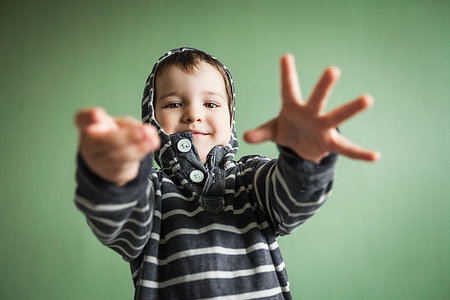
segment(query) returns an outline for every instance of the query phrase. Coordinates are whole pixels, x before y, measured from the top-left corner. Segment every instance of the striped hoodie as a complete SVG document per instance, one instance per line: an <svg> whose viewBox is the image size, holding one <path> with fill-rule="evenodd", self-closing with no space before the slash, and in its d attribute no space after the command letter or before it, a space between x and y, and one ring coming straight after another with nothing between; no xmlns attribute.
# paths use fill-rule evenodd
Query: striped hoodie
<svg viewBox="0 0 450 300"><path fill-rule="evenodd" d="M279 159L271 159L258 155L245 156L238 160L233 159L238 148L235 129L234 114L235 91L232 83L233 101L232 133L228 145L214 147L209 154L205 165L200 161L190 131L167 135L154 118L153 97L154 75L159 63L171 54L182 51L189 51L193 48L180 48L169 51L158 60L147 80L142 101L142 120L158 128L162 147L142 161L137 178L122 187L117 187L105 181L89 170L82 158L78 154L76 205L86 217L88 224L100 242L120 254L125 261L129 263L135 288L134 299L291 299L290 289L285 266L276 238L291 233L315 213L327 198L331 190L337 154L332 153L317 164L303 159L289 149L279 146ZM161 168L153 167L153 158ZM231 74L223 65L231 82Z"/></svg>

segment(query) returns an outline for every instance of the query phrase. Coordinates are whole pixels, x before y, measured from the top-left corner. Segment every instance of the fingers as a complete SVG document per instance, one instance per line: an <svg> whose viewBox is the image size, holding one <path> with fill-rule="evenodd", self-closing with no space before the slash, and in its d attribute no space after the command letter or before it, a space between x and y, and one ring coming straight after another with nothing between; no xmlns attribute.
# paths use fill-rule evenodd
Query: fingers
<svg viewBox="0 0 450 300"><path fill-rule="evenodd" d="M95 130L102 131L112 130L118 128L113 118L107 114L103 108L97 107L93 108L83 109L76 113L75 117L75 121L76 125L80 131L86 130L90 126L92 127L91 130Z"/></svg>
<svg viewBox="0 0 450 300"><path fill-rule="evenodd" d="M338 127L342 123L360 112L372 106L374 102L373 97L369 95L365 94L353 101L343 105L326 114L324 117L327 121L326 121L329 127Z"/></svg>
<svg viewBox="0 0 450 300"><path fill-rule="evenodd" d="M268 140L272 140L274 138L276 122L276 119L273 119L265 124L253 130L248 131L244 133L244 140L249 143L260 143Z"/></svg>
<svg viewBox="0 0 450 300"><path fill-rule="evenodd" d="M92 159L96 161L97 164L101 164L111 166L124 166L126 163L139 161L143 158L149 153L154 151L159 148L159 142L155 144L156 139L144 140L146 139L135 142L128 144L122 147L111 149L105 152L99 152L92 155Z"/></svg>
<svg viewBox="0 0 450 300"><path fill-rule="evenodd" d="M105 112L102 108L92 108L88 109L83 109L78 111L75 116L75 123L77 127L81 130L90 125L95 123L99 121L100 116L98 116Z"/></svg>
<svg viewBox="0 0 450 300"><path fill-rule="evenodd" d="M105 132L89 131L89 130L84 134L82 134L81 138L86 150L91 153L95 153L109 151L130 145L135 143L144 142L149 143L152 149L159 147L159 136L156 129L152 126L145 124L134 124L130 123L124 124L122 123L118 129Z"/></svg>
<svg viewBox="0 0 450 300"><path fill-rule="evenodd" d="M284 101L292 101L296 102L300 104L302 103L301 91L299 83L298 75L296 69L295 60L293 54L287 54L282 56L281 61L281 87L282 97Z"/></svg>
<svg viewBox="0 0 450 300"><path fill-rule="evenodd" d="M381 157L380 152L367 150L353 143L343 136L341 135L337 135L335 141L332 151L336 152L345 156L355 159L367 161L372 162L377 162Z"/></svg>
<svg viewBox="0 0 450 300"><path fill-rule="evenodd" d="M115 122L120 126L130 126L128 125L138 126L142 125L141 121L140 121L133 117L129 116L123 116L125 117L121 117L115 118Z"/></svg>
<svg viewBox="0 0 450 300"><path fill-rule="evenodd" d="M341 72L338 67L332 66L326 69L323 74L319 81L315 87L307 103L307 107L314 113L319 113L323 111L327 103L329 96L331 93L334 85L340 77Z"/></svg>
<svg viewBox="0 0 450 300"><path fill-rule="evenodd" d="M80 149L86 155L100 153L116 149L138 143L143 142L153 151L159 148L160 139L156 129L152 126L144 124L132 117L123 117L114 119L110 116L101 108L82 109L76 114L75 119L76 124L80 131Z"/></svg>

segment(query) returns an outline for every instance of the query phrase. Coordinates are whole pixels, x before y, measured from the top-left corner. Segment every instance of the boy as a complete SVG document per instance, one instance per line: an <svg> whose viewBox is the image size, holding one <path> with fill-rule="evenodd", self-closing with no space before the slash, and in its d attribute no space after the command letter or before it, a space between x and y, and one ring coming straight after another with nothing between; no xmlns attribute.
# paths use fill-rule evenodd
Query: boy
<svg viewBox="0 0 450 300"><path fill-rule="evenodd" d="M322 113L327 97L340 72L336 67L327 68L306 105L302 102L293 57L288 54L281 59L283 107L278 117L257 129L246 133L244 137L247 142L256 143L271 139L279 146L280 157L272 160L258 155L247 156L237 161L233 160L238 145L235 131L234 112L235 93L231 75L219 61L204 52L189 47L171 50L158 60L147 80L142 103L142 119L153 126L143 125L131 118L111 118L101 109L82 110L77 115L77 125L80 131L80 143L78 160L76 205L86 215L88 224L101 242L119 253L130 265L135 288L135 299L290 299L289 285L283 260L276 241L278 236L290 233L309 218L323 204L331 190L337 153L369 161L376 161L379 154L354 146L334 129L342 122L371 105L372 99L366 95L327 114ZM152 158L151 152L161 169L152 168Z"/></svg>

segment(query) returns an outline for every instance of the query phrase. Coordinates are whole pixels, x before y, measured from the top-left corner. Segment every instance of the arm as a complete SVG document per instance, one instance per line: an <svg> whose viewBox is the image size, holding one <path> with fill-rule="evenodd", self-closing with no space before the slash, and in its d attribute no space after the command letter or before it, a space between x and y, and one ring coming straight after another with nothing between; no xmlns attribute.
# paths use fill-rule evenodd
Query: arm
<svg viewBox="0 0 450 300"><path fill-rule="evenodd" d="M333 182L337 157L337 153L332 153L325 157L318 164L302 158L288 148L279 146L280 155L278 159L272 160L255 159L251 160L246 164L245 169L250 169L253 171L247 175L247 180L252 182L255 199L266 215L277 235L285 235L291 233L308 219L313 216L316 212L327 199L330 193Z"/></svg>
<svg viewBox="0 0 450 300"><path fill-rule="evenodd" d="M350 141L338 133L337 126L373 104L372 96L365 95L328 113L323 112L334 84L340 76L340 71L335 67L327 68L306 103L303 101L293 55L284 55L281 60L281 73L283 105L278 117L254 130L245 133L244 137L247 142L256 143L271 140L279 146L280 154L278 161L265 162L261 161L254 167L253 184L258 202L264 208L278 234L285 234L290 232L312 215L323 203L328 196L332 186L335 164L338 153L351 158L373 162L378 160L380 156L378 152L366 150Z"/></svg>
<svg viewBox="0 0 450 300"><path fill-rule="evenodd" d="M127 261L134 259L140 254L148 239L151 231L154 206L153 204L154 194L153 184L145 174L147 174L145 165L151 164L151 157L145 160L139 170L139 175L135 179L123 186L119 187L108 182L98 176L89 169L79 154L78 157L78 165L76 173L76 179L78 184L76 190L75 203L78 208L85 216L89 226L99 241L113 250L117 252Z"/></svg>
<svg viewBox="0 0 450 300"><path fill-rule="evenodd" d="M76 178L78 185L76 191L75 203L86 217L89 225L100 242L122 255L127 262L140 254L148 239L151 231L154 206L154 188L149 176L153 171L151 155L146 152L153 149L148 144L147 137L134 135L142 125L136 120L123 119L117 122L102 112L94 109L79 112L77 116L77 125L80 132L80 152L77 158L77 167ZM128 173L133 167L136 162L136 173ZM86 162L90 160L91 166Z"/></svg>

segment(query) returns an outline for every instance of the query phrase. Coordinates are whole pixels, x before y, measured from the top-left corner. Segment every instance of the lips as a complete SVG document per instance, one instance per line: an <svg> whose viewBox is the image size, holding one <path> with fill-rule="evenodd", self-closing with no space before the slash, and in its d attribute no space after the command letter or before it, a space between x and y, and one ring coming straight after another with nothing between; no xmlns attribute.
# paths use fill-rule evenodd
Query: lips
<svg viewBox="0 0 450 300"><path fill-rule="evenodd" d="M199 136L208 135L208 133L196 130L191 130L192 134L195 136Z"/></svg>

